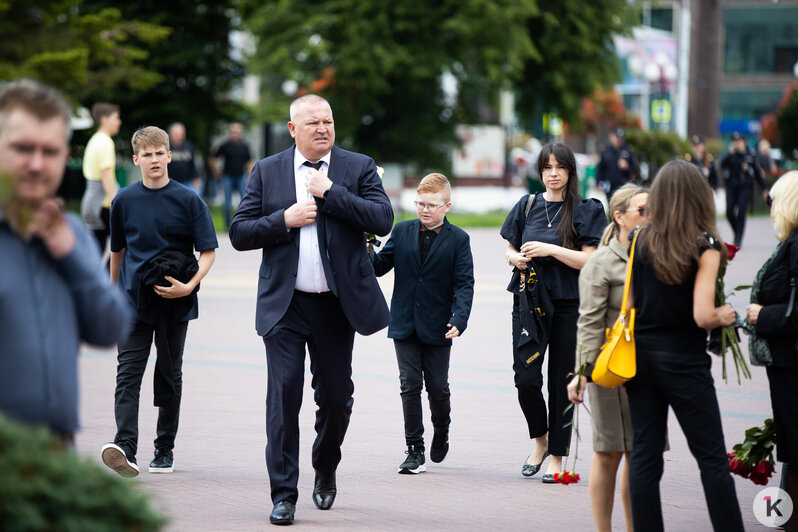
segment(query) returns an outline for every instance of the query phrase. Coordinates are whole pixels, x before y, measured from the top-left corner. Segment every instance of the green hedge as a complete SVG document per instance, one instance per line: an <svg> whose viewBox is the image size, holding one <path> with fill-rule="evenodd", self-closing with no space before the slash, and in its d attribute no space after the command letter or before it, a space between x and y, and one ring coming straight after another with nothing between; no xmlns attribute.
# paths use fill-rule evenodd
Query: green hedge
<svg viewBox="0 0 798 532"><path fill-rule="evenodd" d="M43 428L34 429L22 426L0 416L0 529L4 532L92 532L121 531L140 532L161 530L166 521L150 509L146 496L138 488L136 484L113 475L96 464L67 450Z"/></svg>

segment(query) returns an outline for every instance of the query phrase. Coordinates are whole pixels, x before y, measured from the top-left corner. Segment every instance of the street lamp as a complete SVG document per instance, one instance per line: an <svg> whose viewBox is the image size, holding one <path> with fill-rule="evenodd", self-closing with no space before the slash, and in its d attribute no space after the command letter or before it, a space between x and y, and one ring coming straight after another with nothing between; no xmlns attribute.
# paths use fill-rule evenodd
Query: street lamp
<svg viewBox="0 0 798 532"><path fill-rule="evenodd" d="M651 120L665 130L671 121L671 110L672 108L669 96L670 89L673 84L678 78L678 70L665 53L661 52L657 52L654 56L652 61L647 62L643 69L643 73L646 80L651 86L655 86L657 90L655 98L651 99L650 110L650 114Z"/></svg>

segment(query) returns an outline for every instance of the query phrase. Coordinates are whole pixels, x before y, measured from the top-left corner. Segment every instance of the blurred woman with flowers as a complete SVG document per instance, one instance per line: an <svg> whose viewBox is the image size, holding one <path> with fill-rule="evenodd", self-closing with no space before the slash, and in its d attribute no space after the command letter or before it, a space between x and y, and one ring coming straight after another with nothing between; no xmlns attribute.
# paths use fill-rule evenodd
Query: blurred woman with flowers
<svg viewBox="0 0 798 532"><path fill-rule="evenodd" d="M569 404L566 387L568 374L574 366L576 343L576 325L579 301L578 280L579 272L600 241L606 222L603 206L598 200L580 198L578 191L578 179L575 158L572 149L563 143L549 143L543 147L538 158L537 169L546 191L532 196L524 195L508 215L500 233L508 243L506 259L515 269L509 290L514 294L512 319L515 384L518 391L518 400L525 417L530 438L535 440L535 448L522 465L522 475L529 477L537 473L546 457L551 456L542 479L543 483L555 483L554 474L562 470L562 457L568 455L573 411L564 412ZM542 392L544 352L548 349L548 408ZM536 316L542 326L536 331L526 325L530 315L541 308L548 308ZM545 299L545 305L528 305L530 293L536 292ZM535 343L527 343L532 335L538 336Z"/></svg>
<svg viewBox="0 0 798 532"><path fill-rule="evenodd" d="M589 390L594 453L591 461L589 488L592 511L597 532L611 531L611 518L615 491L616 477L622 458L626 457L621 471L620 488L627 529L632 532L632 516L629 486L629 456L632 446L633 432L629 414L629 404L624 387L606 388L587 382L605 339L605 329L612 326L620 311L623 296L627 265L630 233L646 221L647 190L634 184L627 184L617 190L610 201L611 222L604 232L600 247L590 257L580 273L579 282L579 316L577 324L577 346L576 374L568 386L569 399L576 404L582 403L586 386Z"/></svg>
<svg viewBox="0 0 798 532"><path fill-rule="evenodd" d="M794 501L798 501L798 426L798 396L794 393L798 386L798 311L796 307L796 285L798 281L798 171L790 171L779 178L770 190L768 199L771 209L771 217L779 243L773 253L756 275L752 292L752 302L747 308L747 322L753 326L756 337L764 341L770 352L771 362L766 369L770 387L776 438L777 459L790 465L787 473L786 490ZM798 520L794 516L787 524L787 530L798 530Z"/></svg>
<svg viewBox="0 0 798 532"><path fill-rule="evenodd" d="M654 532L664 530L659 484L663 471L663 449L669 405L677 417L699 469L712 527L717 531L743 531L743 524L726 452L718 402L710 369L711 362L706 350L706 330L732 324L736 314L730 305L715 307L715 286L721 258L727 253L718 236L714 201L711 189L700 171L688 161L676 160L668 163L658 172L647 201L648 223L639 233L632 276L632 298L636 312L635 335L638 374L626 384L634 433L630 465L630 484L634 529Z"/></svg>

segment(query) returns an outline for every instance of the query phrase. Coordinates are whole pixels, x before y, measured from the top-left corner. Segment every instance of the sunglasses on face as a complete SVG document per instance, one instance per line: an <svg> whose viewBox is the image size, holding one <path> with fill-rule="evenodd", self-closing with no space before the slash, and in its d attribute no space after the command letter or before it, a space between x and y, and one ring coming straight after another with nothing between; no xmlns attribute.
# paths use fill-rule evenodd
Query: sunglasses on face
<svg viewBox="0 0 798 532"><path fill-rule="evenodd" d="M766 199L766 203L768 207L771 207L773 203L773 200L771 196L769 195L767 195Z"/></svg>
<svg viewBox="0 0 798 532"><path fill-rule="evenodd" d="M629 209L628 209L624 212L628 212L637 211L640 216L646 216L646 207L644 206L638 206L640 207Z"/></svg>

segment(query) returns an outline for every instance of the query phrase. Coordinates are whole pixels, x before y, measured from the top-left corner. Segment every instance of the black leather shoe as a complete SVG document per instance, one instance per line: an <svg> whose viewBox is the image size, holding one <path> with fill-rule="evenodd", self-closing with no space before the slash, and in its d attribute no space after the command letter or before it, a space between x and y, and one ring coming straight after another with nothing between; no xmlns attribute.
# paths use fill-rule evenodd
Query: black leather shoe
<svg viewBox="0 0 798 532"><path fill-rule="evenodd" d="M320 510L329 510L333 504L337 493L335 473L326 474L316 470L315 480L313 494L313 502Z"/></svg>
<svg viewBox="0 0 798 532"><path fill-rule="evenodd" d="M295 504L287 500L283 500L275 504L269 518L270 522L275 525L289 525L294 522Z"/></svg>

